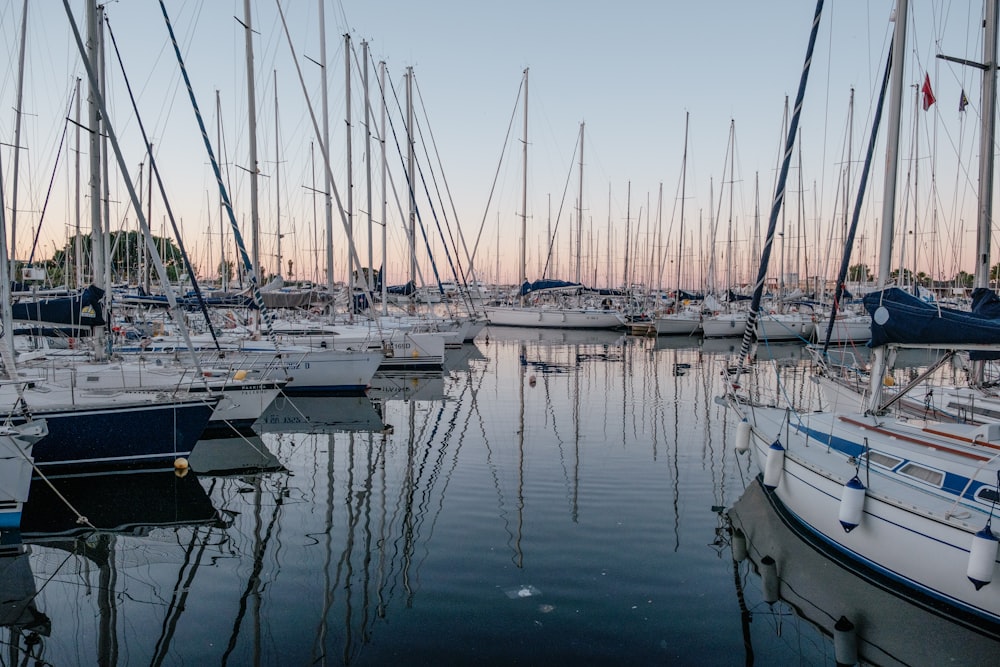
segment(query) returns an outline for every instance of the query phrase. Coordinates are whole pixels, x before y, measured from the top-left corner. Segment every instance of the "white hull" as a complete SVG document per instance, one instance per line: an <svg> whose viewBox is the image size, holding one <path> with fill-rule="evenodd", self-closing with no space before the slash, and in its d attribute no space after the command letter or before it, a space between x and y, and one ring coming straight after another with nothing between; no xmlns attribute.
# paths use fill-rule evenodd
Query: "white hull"
<svg viewBox="0 0 1000 667"><path fill-rule="evenodd" d="M760 313L756 328L756 335L758 339L774 341L783 340L810 340L815 330L815 324L808 314L801 313L778 314ZM708 337L738 337L743 335L747 320L747 312L721 314L704 318L702 322L703 336Z"/></svg>
<svg viewBox="0 0 1000 667"><path fill-rule="evenodd" d="M490 325L542 328L587 329L614 329L624 327L625 321L621 314L612 310L590 309L530 307L523 308L505 307L485 307L484 310Z"/></svg>
<svg viewBox="0 0 1000 667"><path fill-rule="evenodd" d="M976 590L967 577L973 535L984 527L990 512L990 504L966 497L956 502L956 496L920 480L920 473L901 477L899 469L941 471L972 477L974 483L996 484L997 449L963 446L961 439L936 437L933 432L948 428L940 425L931 430L886 421L876 426L872 418L824 413L804 413L800 421L787 425L785 409L741 406L755 429L750 446L757 466L763 472L775 434L785 448L783 467L774 494L788 512L807 529L846 556L899 583L905 584L929 600L941 601L995 623L1000 621L1000 580ZM854 443L855 451L864 451L859 443L867 443L872 451L898 459L897 467L881 469L876 458L867 470L863 464L859 476L868 486L859 525L848 533L840 523L839 514L844 485L858 472L857 460L831 445L828 434L832 434L836 443ZM993 561L993 573L1000 579L1000 563ZM952 451L961 451L966 461L957 460ZM857 426L867 421L868 429Z"/></svg>
<svg viewBox="0 0 1000 667"><path fill-rule="evenodd" d="M173 363L159 363L137 358L129 361L109 363L74 362L67 359L56 359L59 365L43 363L38 359L22 369L21 377L39 377L53 383L86 391L94 390L144 392L181 390L197 394L216 394L221 397L210 419L210 424L215 426L252 424L281 391L285 381L249 379L232 367L205 367L199 376L193 368Z"/></svg>
<svg viewBox="0 0 1000 667"><path fill-rule="evenodd" d="M701 314L689 314L683 313L668 314L657 317L654 321L655 330L657 335L697 335L701 333L702 329Z"/></svg>
<svg viewBox="0 0 1000 667"><path fill-rule="evenodd" d="M825 637L837 664L849 663L853 657L852 646L860 664L907 665L940 665L954 663L958 657L964 664L990 665L996 660L997 636L985 634L979 625L921 606L863 570L852 566L813 539L804 539L795 522L779 515L761 484L753 482L728 512L733 531L733 558L747 574L751 575L750 563L759 576L755 583L752 575L741 580L748 608L754 609L769 587L769 577L776 574L777 594L790 610L778 604L771 613L783 614L791 611L817 628ZM836 641L841 617L854 625L855 641L845 646ZM930 636L935 641L913 641ZM753 591L756 584L760 593Z"/></svg>
<svg viewBox="0 0 1000 667"><path fill-rule="evenodd" d="M249 353L262 352L259 360L250 359L241 367L250 371L250 378L258 377L269 380L287 380L286 391L292 393L353 392L367 389L384 356L379 353L345 351L319 348L281 347L282 365L277 367L273 361L274 347L246 343L242 350Z"/></svg>
<svg viewBox="0 0 1000 667"><path fill-rule="evenodd" d="M828 341L832 343L844 342L867 341L871 336L871 318L867 315L853 315L844 317L839 317L834 320L834 326ZM827 318L819 320L816 324L816 337L818 342L823 343L827 342L827 333L830 320Z"/></svg>

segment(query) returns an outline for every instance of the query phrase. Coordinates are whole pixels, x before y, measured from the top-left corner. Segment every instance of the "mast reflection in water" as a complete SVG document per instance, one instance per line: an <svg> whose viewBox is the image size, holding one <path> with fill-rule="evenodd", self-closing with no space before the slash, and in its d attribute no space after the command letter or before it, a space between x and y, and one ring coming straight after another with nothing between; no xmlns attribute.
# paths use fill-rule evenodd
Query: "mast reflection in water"
<svg viewBox="0 0 1000 667"><path fill-rule="evenodd" d="M30 654L52 664L637 664L691 662L728 665L744 653L744 619L736 597L725 512L751 485L746 458L733 453L733 429L724 408L715 403L724 352L705 352L697 339L625 339L614 333L490 329L474 345L451 351L442 374L380 376L366 398L274 405L255 437L210 443L215 454L210 473L196 468L181 479L171 471L54 480L75 513L36 479L27 505L22 536L28 550L19 595L32 605L6 618L13 662ZM799 642L788 623L780 637L762 633L752 638L756 656L779 644L801 652L795 658L807 664L826 660L830 650L817 642ZM793 380L806 355L794 347L769 356ZM805 401L811 384L803 382L799 390ZM243 449L247 461L229 460Z"/></svg>

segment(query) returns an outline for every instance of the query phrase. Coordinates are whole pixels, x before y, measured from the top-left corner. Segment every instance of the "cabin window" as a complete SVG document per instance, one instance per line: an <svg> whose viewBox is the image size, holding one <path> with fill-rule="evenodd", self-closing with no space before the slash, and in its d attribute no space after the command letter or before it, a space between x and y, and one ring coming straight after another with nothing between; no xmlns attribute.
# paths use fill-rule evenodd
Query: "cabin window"
<svg viewBox="0 0 1000 667"><path fill-rule="evenodd" d="M995 504L1000 503L1000 492L997 488L984 486L977 491L975 496L976 500L986 503Z"/></svg>
<svg viewBox="0 0 1000 667"><path fill-rule="evenodd" d="M898 471L902 474L929 484L940 487L943 481L944 477L943 473L925 467L914 463L908 463Z"/></svg>
<svg viewBox="0 0 1000 667"><path fill-rule="evenodd" d="M869 462L888 469L894 469L904 460L875 451L869 451L867 454L867 459Z"/></svg>

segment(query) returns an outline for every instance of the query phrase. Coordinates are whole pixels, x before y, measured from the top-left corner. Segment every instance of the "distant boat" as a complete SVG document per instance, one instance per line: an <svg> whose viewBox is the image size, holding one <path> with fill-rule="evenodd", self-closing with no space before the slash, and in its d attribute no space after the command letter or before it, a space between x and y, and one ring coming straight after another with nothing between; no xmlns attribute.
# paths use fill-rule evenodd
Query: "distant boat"
<svg viewBox="0 0 1000 667"><path fill-rule="evenodd" d="M524 69L524 118L523 163L524 175L522 201L522 225L520 241L520 272L522 280L518 293L512 296L510 305L487 305L482 308L490 325L520 327L576 329L611 329L624 328L626 321L621 312L611 307L611 299L603 298L601 306L591 307L580 303L583 286L578 283L554 280L541 280L530 284L524 279L526 255L527 185L526 178L528 162L528 107L527 103L528 69ZM533 301L545 296L563 295L562 299L557 298L547 303L529 303L530 294L534 294ZM582 195L582 169L583 123L580 132L581 199ZM577 303L573 305L567 302L570 298L567 294L573 294Z"/></svg>

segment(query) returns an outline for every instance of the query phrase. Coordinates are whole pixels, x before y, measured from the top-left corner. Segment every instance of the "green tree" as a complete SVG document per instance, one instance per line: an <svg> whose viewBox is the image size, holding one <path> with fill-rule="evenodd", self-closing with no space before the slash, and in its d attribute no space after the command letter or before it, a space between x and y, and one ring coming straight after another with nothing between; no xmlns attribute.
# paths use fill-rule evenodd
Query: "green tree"
<svg viewBox="0 0 1000 667"><path fill-rule="evenodd" d="M870 282L872 279L872 275L866 264L856 264L849 267L847 275L847 280L850 282Z"/></svg>
<svg viewBox="0 0 1000 667"><path fill-rule="evenodd" d="M141 236L138 232L110 232L110 246L112 250L110 262L112 281L141 282L143 275L140 258L144 247ZM154 244L163 263L170 281L177 281L184 273L180 250L170 238L152 236ZM55 251L53 258L45 263L55 284L64 282L67 259L71 260L68 267L70 276L75 275L75 260L76 236L68 239L64 247ZM88 235L81 235L81 241L85 281L92 280L92 238ZM158 277L151 263L145 269L155 281Z"/></svg>

